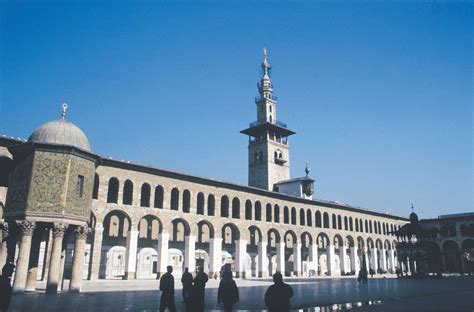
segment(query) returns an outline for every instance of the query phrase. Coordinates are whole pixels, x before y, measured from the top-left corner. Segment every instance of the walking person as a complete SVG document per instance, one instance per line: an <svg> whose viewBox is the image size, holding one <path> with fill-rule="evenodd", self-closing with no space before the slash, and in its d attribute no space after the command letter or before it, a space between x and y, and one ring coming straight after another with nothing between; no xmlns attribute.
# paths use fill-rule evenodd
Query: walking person
<svg viewBox="0 0 474 312"><path fill-rule="evenodd" d="M182 276L181 280L183 287L182 291L183 299L183 304L185 301L186 303L189 296L193 282L193 278L192 274L188 271L188 268L186 267Z"/></svg>
<svg viewBox="0 0 474 312"><path fill-rule="evenodd" d="M194 296L195 294L194 301L195 310L196 312L200 311L204 311L205 299L205 286L208 280L208 276L204 272L202 267L198 267L198 272L194 279Z"/></svg>
<svg viewBox="0 0 474 312"><path fill-rule="evenodd" d="M15 266L11 263L6 263L3 268L2 270L2 274L0 277L0 312L5 312L7 311L10 304L12 294L11 277L13 273Z"/></svg>
<svg viewBox="0 0 474 312"><path fill-rule="evenodd" d="M159 311L164 312L167 307L170 312L176 312L175 300L174 295L174 278L172 274L171 274L173 270L172 266L167 266L167 272L160 279L160 284L159 288L162 293L160 300L160 307Z"/></svg>
<svg viewBox="0 0 474 312"><path fill-rule="evenodd" d="M285 312L290 310L290 299L293 295L293 291L290 285L283 282L282 273L278 272L273 275L274 284L269 287L265 294L265 303L268 308L270 312Z"/></svg>
<svg viewBox="0 0 474 312"><path fill-rule="evenodd" d="M232 311L232 305L239 301L239 294L237 286L235 282L232 277L232 272L228 271L224 271L222 275L222 279L220 282L218 290L218 304L223 303L224 309L225 312Z"/></svg>

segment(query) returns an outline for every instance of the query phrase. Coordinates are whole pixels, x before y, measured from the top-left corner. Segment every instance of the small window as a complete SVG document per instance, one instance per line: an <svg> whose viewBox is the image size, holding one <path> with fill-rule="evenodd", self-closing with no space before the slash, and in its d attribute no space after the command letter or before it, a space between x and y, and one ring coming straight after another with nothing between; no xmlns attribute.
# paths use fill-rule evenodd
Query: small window
<svg viewBox="0 0 474 312"><path fill-rule="evenodd" d="M83 197L84 181L84 176L80 175L78 175L77 186L77 191L78 197L82 198Z"/></svg>
<svg viewBox="0 0 474 312"><path fill-rule="evenodd" d="M272 112L272 106L270 104L269 109L269 111Z"/></svg>

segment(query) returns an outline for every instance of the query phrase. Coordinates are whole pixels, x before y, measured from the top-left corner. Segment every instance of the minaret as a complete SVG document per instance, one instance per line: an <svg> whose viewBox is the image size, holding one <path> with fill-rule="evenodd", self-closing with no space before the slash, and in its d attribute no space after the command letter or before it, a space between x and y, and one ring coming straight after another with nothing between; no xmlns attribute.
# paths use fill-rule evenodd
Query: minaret
<svg viewBox="0 0 474 312"><path fill-rule="evenodd" d="M262 69L262 77L258 85L259 96L255 98L255 102L257 109L257 121L250 123L248 128L240 132L249 136L249 144L248 148L249 156L249 186L270 190L274 190L274 184L281 181L288 180L290 176L289 149L288 137L296 133L288 129L286 124L277 120L276 115L276 109L277 99L273 95L273 87L270 77L270 65L267 59L267 50L264 48L264 58L261 65Z"/></svg>

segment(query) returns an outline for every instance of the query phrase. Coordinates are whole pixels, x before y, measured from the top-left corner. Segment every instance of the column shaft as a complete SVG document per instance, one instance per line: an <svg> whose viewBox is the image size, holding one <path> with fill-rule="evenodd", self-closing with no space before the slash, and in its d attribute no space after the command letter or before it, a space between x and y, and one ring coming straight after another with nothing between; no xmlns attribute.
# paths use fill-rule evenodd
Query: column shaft
<svg viewBox="0 0 474 312"><path fill-rule="evenodd" d="M285 260L286 262L285 255L285 250L286 246L285 243L281 242L280 243L276 243L276 271L281 273L284 277L285 273Z"/></svg>
<svg viewBox="0 0 474 312"><path fill-rule="evenodd" d="M8 224L7 222L0 222L0 228L1 232L0 239L0 268L2 268L6 264L8 251L7 243L7 239L9 235L9 231Z"/></svg>
<svg viewBox="0 0 474 312"><path fill-rule="evenodd" d="M220 270L221 270L222 260L222 238L211 238L210 241L210 260L209 269L210 277L219 276Z"/></svg>
<svg viewBox="0 0 474 312"><path fill-rule="evenodd" d="M69 292L80 292L83 276L84 267L85 249L87 236L89 232L90 232L86 225L82 227L75 228L75 241L73 259L71 277L69 288Z"/></svg>
<svg viewBox="0 0 474 312"><path fill-rule="evenodd" d="M380 258L381 266L381 270L383 271L387 271L387 266L386 251L383 247L381 250Z"/></svg>
<svg viewBox="0 0 474 312"><path fill-rule="evenodd" d="M127 234L126 247L125 278L128 279L136 279L136 262L137 258L138 236L138 230L131 230Z"/></svg>
<svg viewBox="0 0 474 312"><path fill-rule="evenodd" d="M51 257L52 243L53 243L52 228L46 231L48 231L48 238L46 244L45 242L45 247L46 249L44 254L43 265L43 270L41 280L43 281L47 280L47 279L49 272L49 266Z"/></svg>
<svg viewBox="0 0 474 312"><path fill-rule="evenodd" d="M339 248L340 266L340 271L341 275L344 275L346 272L346 253L347 255L346 247L344 246L340 246Z"/></svg>
<svg viewBox="0 0 474 312"><path fill-rule="evenodd" d="M377 250L376 248L372 248L371 251L371 267L377 274L378 264Z"/></svg>
<svg viewBox="0 0 474 312"><path fill-rule="evenodd" d="M358 261L358 252L357 247L353 246L355 247L351 247L350 251L351 263L351 271L355 272L356 276L358 275L360 268Z"/></svg>
<svg viewBox="0 0 474 312"><path fill-rule="evenodd" d="M237 276L237 277L244 278L246 277L246 272L247 250L247 241L245 240L240 239L235 241L235 265Z"/></svg>
<svg viewBox="0 0 474 312"><path fill-rule="evenodd" d="M64 234L68 226L64 224L55 224L53 230L53 238L51 252L51 256L49 266L48 278L47 282L46 291L47 294L56 294L58 290L59 282L60 269L61 259L62 245Z"/></svg>
<svg viewBox="0 0 474 312"><path fill-rule="evenodd" d="M101 259L102 248L103 230L103 224L97 223L94 230L94 237L91 248L90 264L89 269L89 280L98 280L99 278L100 267Z"/></svg>
<svg viewBox="0 0 474 312"><path fill-rule="evenodd" d="M317 277L318 273L318 263L319 265L318 256L318 245L314 244L311 244L309 247L309 269L315 271L315 274Z"/></svg>
<svg viewBox="0 0 474 312"><path fill-rule="evenodd" d="M258 277L267 277L268 275L268 267L267 246L267 242L258 242Z"/></svg>
<svg viewBox="0 0 474 312"><path fill-rule="evenodd" d="M38 273L38 265L40 248L42 237L43 231L39 231L33 238L32 241L32 245L30 257L29 262L26 286L25 291L36 291L36 285Z"/></svg>
<svg viewBox="0 0 474 312"><path fill-rule="evenodd" d="M335 274L335 267L334 262L335 254L334 245L330 244L329 244L327 248L327 265L328 275L330 276L334 276Z"/></svg>
<svg viewBox="0 0 474 312"><path fill-rule="evenodd" d="M185 250L184 261L184 265L188 268L189 272L194 272L195 270L196 259L195 258L195 247L196 237L194 236L189 236L185 237Z"/></svg>
<svg viewBox="0 0 474 312"><path fill-rule="evenodd" d="M169 260L168 246L169 244L169 233L165 232L161 232L163 233L159 234L158 241L158 247L157 254L158 252L157 261L157 276L159 277L163 274L167 272L166 267L168 266Z"/></svg>
<svg viewBox="0 0 474 312"><path fill-rule="evenodd" d="M300 243L295 243L293 246L293 271L295 276L300 276L302 275L302 271L301 252L301 248L302 244Z"/></svg>
<svg viewBox="0 0 474 312"><path fill-rule="evenodd" d="M33 222L28 221L19 221L18 224L21 230L21 238L18 257L17 261L15 274L13 286L13 292L17 293L25 291L27 275L33 233L35 226Z"/></svg>

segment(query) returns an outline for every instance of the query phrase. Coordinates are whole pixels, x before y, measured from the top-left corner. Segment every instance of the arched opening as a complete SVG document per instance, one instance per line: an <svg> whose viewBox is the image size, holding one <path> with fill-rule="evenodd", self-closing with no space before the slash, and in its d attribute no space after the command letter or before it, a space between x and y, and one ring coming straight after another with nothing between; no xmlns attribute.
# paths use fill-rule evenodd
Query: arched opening
<svg viewBox="0 0 474 312"><path fill-rule="evenodd" d="M158 185L155 189L154 202L154 207L157 208L163 208L164 190L162 186Z"/></svg>
<svg viewBox="0 0 474 312"><path fill-rule="evenodd" d="M365 232L368 233L369 231L368 220L365 220Z"/></svg>
<svg viewBox="0 0 474 312"><path fill-rule="evenodd" d="M299 213L300 215L300 225L303 226L306 224L305 221L305 212L303 208L301 208Z"/></svg>
<svg viewBox="0 0 474 312"><path fill-rule="evenodd" d="M210 216L214 216L215 214L215 199L214 195L210 194L208 197L208 205L207 209L209 217Z"/></svg>
<svg viewBox="0 0 474 312"><path fill-rule="evenodd" d="M133 201L133 184L130 180L126 180L124 184L123 197L123 204L126 205L132 205Z"/></svg>
<svg viewBox="0 0 474 312"><path fill-rule="evenodd" d="M330 228L329 221L329 216L327 212L324 212L323 217L323 227L326 228Z"/></svg>
<svg viewBox="0 0 474 312"><path fill-rule="evenodd" d="M284 235L284 241L286 245L286 248L293 248L294 244L298 243L297 242L297 237L295 233L293 231L289 230Z"/></svg>
<svg viewBox="0 0 474 312"><path fill-rule="evenodd" d="M337 229L337 218L335 214L332 214L332 227L333 229Z"/></svg>
<svg viewBox="0 0 474 312"><path fill-rule="evenodd" d="M284 224L289 224L289 210L287 206L285 206L284 209Z"/></svg>
<svg viewBox="0 0 474 312"><path fill-rule="evenodd" d="M250 200L246 200L245 205L245 219L248 220L252 220L252 204Z"/></svg>
<svg viewBox="0 0 474 312"><path fill-rule="evenodd" d="M352 231L353 231L353 220L351 216L349 219L349 230Z"/></svg>
<svg viewBox="0 0 474 312"><path fill-rule="evenodd" d="M275 204L274 209L274 222L276 223L280 223L280 211L279 206Z"/></svg>
<svg viewBox="0 0 474 312"><path fill-rule="evenodd" d="M256 201L255 204L255 220L257 221L261 221L261 203L258 201Z"/></svg>
<svg viewBox="0 0 474 312"><path fill-rule="evenodd" d="M170 247L180 249L180 247L184 247L185 238L190 235L190 228L189 224L185 220L181 218L177 218L177 219L172 220L172 234L170 238Z"/></svg>
<svg viewBox="0 0 474 312"><path fill-rule="evenodd" d="M357 218L355 218L355 231L358 232L359 232L359 223Z"/></svg>
<svg viewBox="0 0 474 312"><path fill-rule="evenodd" d="M450 273L460 273L461 271L461 256L460 251L458 246L455 241L449 240L443 243L443 250L445 258L446 270Z"/></svg>
<svg viewBox="0 0 474 312"><path fill-rule="evenodd" d="M150 207L150 198L151 188L149 184L147 183L143 183L141 189L140 206L143 207Z"/></svg>
<svg viewBox="0 0 474 312"><path fill-rule="evenodd" d="M190 209L191 195L189 190L184 190L183 193L183 202L182 206L183 212L188 213L190 212Z"/></svg>
<svg viewBox="0 0 474 312"><path fill-rule="evenodd" d="M211 238L214 238L214 229L211 223L207 221L200 221L198 224L198 233L197 242L200 244L207 244L209 243Z"/></svg>
<svg viewBox="0 0 474 312"><path fill-rule="evenodd" d="M311 227L312 225L312 213L310 209L308 209L306 213L306 220L307 226Z"/></svg>
<svg viewBox="0 0 474 312"><path fill-rule="evenodd" d="M171 210L178 210L179 204L179 191L176 187L172 189L171 194L171 204L170 206Z"/></svg>
<svg viewBox="0 0 474 312"><path fill-rule="evenodd" d="M344 218L344 230L346 230L347 232L348 228L348 219L346 215Z"/></svg>
<svg viewBox="0 0 474 312"><path fill-rule="evenodd" d="M254 247L254 250L256 246L257 248L257 244L262 241L262 234L260 230L257 226L256 226L253 225L248 228L249 232L250 242L250 246Z"/></svg>
<svg viewBox="0 0 474 312"><path fill-rule="evenodd" d="M223 217L228 218L229 216L229 200L227 196L225 195L221 197L221 201L220 216Z"/></svg>
<svg viewBox="0 0 474 312"><path fill-rule="evenodd" d="M271 204L268 203L266 206L266 221L268 222L272 222L272 208Z"/></svg>
<svg viewBox="0 0 474 312"><path fill-rule="evenodd" d="M153 247L154 242L145 242L145 240L149 240L156 241L158 240L158 236L162 231L162 225L160 220L155 216L149 215L145 215L139 222L139 227L138 225L139 234L138 239L139 237L139 245L142 247Z"/></svg>
<svg viewBox="0 0 474 312"><path fill-rule="evenodd" d="M341 230L342 230L342 219L340 215L338 215L337 219L338 217L338 229Z"/></svg>
<svg viewBox="0 0 474 312"><path fill-rule="evenodd" d="M100 182L98 174L96 172L94 179L93 191L92 198L94 199L98 199L99 190L99 186Z"/></svg>
<svg viewBox="0 0 474 312"><path fill-rule="evenodd" d="M320 211L316 211L315 216L315 223L316 227L321 228L322 226L321 212Z"/></svg>
<svg viewBox="0 0 474 312"><path fill-rule="evenodd" d="M293 207L292 206L291 213L291 223L292 225L296 225L297 224L296 215L296 209Z"/></svg>
<svg viewBox="0 0 474 312"><path fill-rule="evenodd" d="M197 196L197 214L202 215L204 215L204 194L201 192L199 192Z"/></svg>
<svg viewBox="0 0 474 312"><path fill-rule="evenodd" d="M222 228L222 237L223 241L222 241L224 245L232 245L235 241L240 239L240 232L236 225L232 223L226 223Z"/></svg>
<svg viewBox="0 0 474 312"><path fill-rule="evenodd" d="M107 199L107 203L116 203L118 202L118 198L119 182L117 178L113 177L114 178L109 179L108 188Z"/></svg>
<svg viewBox="0 0 474 312"><path fill-rule="evenodd" d="M236 219L240 219L240 200L236 197L234 197L232 203L232 218Z"/></svg>

